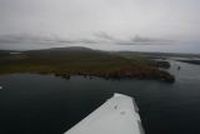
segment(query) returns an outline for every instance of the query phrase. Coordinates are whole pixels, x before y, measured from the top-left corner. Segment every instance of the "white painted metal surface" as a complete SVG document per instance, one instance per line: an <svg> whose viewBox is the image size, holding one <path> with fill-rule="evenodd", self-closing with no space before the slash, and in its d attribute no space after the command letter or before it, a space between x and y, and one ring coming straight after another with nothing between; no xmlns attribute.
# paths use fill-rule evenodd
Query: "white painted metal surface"
<svg viewBox="0 0 200 134"><path fill-rule="evenodd" d="M138 109L133 98L125 95L115 93L113 97L108 100L102 105L80 122L65 133L66 134L142 134L144 133L142 127L140 117L138 113Z"/></svg>

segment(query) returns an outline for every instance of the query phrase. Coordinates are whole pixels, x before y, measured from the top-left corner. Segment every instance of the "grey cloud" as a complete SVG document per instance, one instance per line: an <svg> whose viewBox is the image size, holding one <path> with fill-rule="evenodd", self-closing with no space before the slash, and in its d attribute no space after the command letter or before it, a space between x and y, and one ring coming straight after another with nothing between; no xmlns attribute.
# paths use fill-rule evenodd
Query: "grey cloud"
<svg viewBox="0 0 200 134"><path fill-rule="evenodd" d="M99 39L107 40L112 41L118 40L116 38L110 35L105 32L99 32L92 34Z"/></svg>
<svg viewBox="0 0 200 134"><path fill-rule="evenodd" d="M133 42L140 43L166 43L173 42L173 40L168 39L154 38L150 38L144 37L137 35L135 37L131 39Z"/></svg>
<svg viewBox="0 0 200 134"><path fill-rule="evenodd" d="M69 45L78 44L100 44L105 43L115 45L155 45L155 43L160 44L165 42L169 42L172 40L157 39L145 38L137 35L132 39L122 39L114 37L104 32L100 32L97 34L98 33L93 34L94 36L89 37L91 38L77 38L75 39L63 38L56 36L53 35L49 36L41 36L26 34L18 34L4 35L0 36L0 44L13 44L18 43L18 45L20 45L19 43L27 43L46 44L47 47L50 44L54 44L55 46L61 44L71 44Z"/></svg>
<svg viewBox="0 0 200 134"><path fill-rule="evenodd" d="M166 50L167 45L172 44L177 41L188 41L192 42L196 41L200 42L200 30L197 29L200 27L200 18L198 14L200 7L200 0L117 0L0 0L0 49L13 48L33 49L38 48L58 46L78 45L90 47L94 47L100 49L109 50L118 48L123 49L131 49L135 50L140 47L144 50L149 51L151 46L155 46L159 50L163 49ZM200 51L199 47L194 46L190 42L187 48L196 51ZM138 37L134 37L135 34L142 35ZM182 47L178 48L174 48L174 50L182 49ZM1 37L6 34L10 36L5 37ZM20 34L22 33L28 33L26 34ZM170 45L169 49L172 49Z"/></svg>
<svg viewBox="0 0 200 134"><path fill-rule="evenodd" d="M193 39L196 38L197 40L200 34L198 30L195 30L199 27L200 18L198 14L200 6L200 1L194 0L161 0L154 0L150 1L142 0L88 0L81 1L73 0L14 0L0 0L0 17L1 21L0 26L0 34L23 32L40 34L38 33L57 34L63 36L73 35L75 37L84 36L97 31L105 31L115 36L128 36L138 34L150 37L163 37L168 36L171 38ZM102 36L103 38L112 39L103 33L98 33L97 36Z"/></svg>

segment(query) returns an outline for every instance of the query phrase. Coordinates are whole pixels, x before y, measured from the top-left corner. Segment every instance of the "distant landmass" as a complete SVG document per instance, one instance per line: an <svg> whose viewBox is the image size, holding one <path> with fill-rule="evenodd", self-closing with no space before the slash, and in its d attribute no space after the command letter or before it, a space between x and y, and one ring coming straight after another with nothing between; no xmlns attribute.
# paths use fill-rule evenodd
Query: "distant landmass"
<svg viewBox="0 0 200 134"><path fill-rule="evenodd" d="M127 78L132 79L130 78L145 79L153 79L173 83L175 80L174 76L165 71L159 69L159 67L163 67L168 68L170 65L165 62L160 63L145 57L139 54L132 53L131 57L129 53L121 52L110 52L95 50L83 47L67 47L63 48L55 48L39 50L23 51L0 51L0 74L25 73L51 74L68 79L73 75L81 75L85 77L101 77L107 79L122 79Z"/></svg>

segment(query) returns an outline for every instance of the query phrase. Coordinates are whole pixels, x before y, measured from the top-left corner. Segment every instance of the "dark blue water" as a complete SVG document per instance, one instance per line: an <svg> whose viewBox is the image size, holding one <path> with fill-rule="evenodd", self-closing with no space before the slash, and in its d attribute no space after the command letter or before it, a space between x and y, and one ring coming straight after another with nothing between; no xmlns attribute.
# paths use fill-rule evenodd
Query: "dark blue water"
<svg viewBox="0 0 200 134"><path fill-rule="evenodd" d="M145 130L147 134L196 134L200 133L200 66L176 62L172 62L173 66L169 71L176 75L176 83L172 84L149 80L119 80L121 81L105 80L100 78L88 79L78 76L73 77L69 80L67 80L49 75L50 76L27 74L17 74L4 76L0 76L0 85L4 87L4 89L0 91L0 134L11 134L15 133L20 134L60 134L67 130L87 115L113 95L114 92L124 93L124 94L135 97L137 103L140 109L140 112ZM178 65L181 65L181 70L179 71L176 69Z"/></svg>

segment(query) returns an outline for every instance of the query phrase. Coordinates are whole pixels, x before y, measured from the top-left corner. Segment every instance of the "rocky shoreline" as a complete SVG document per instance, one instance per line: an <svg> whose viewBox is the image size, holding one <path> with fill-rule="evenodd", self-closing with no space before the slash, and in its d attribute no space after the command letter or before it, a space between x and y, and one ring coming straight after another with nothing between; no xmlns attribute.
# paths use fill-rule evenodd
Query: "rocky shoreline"
<svg viewBox="0 0 200 134"><path fill-rule="evenodd" d="M167 72L161 70L153 69L149 71L146 71L144 70L140 72L130 68L125 68L127 69L121 69L117 71L109 72L111 73L101 72L97 73L87 72L67 73L55 73L53 74L57 77L61 77L68 80L69 78L70 80L71 76L77 75L82 76L86 78L92 79L94 77L98 77L103 78L107 80L112 79L116 80L127 79L147 79L163 81L169 83L174 83L175 81L175 77Z"/></svg>

